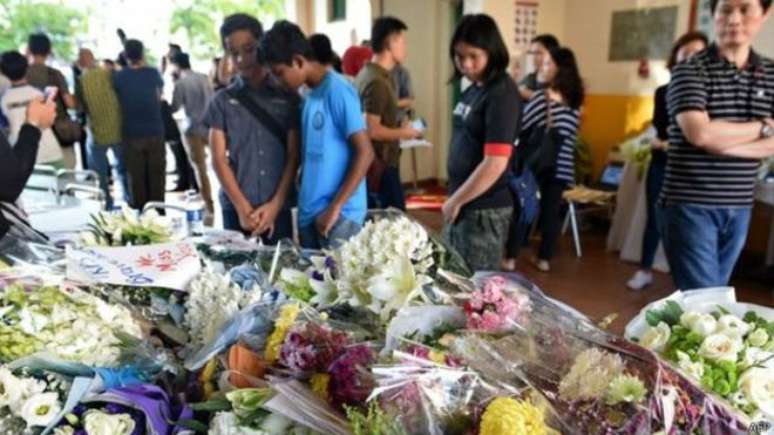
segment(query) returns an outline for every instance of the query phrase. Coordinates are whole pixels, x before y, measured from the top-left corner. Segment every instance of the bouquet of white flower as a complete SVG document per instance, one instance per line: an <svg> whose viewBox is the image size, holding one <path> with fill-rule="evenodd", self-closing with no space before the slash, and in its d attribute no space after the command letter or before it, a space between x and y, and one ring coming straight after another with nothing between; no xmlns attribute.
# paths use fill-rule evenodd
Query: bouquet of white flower
<svg viewBox="0 0 774 435"><path fill-rule="evenodd" d="M681 305L669 299L660 308L648 310L645 316L649 326L638 339L641 345L659 353L705 389L721 396L756 421L767 419L774 422L774 321L767 320L753 311L747 311L742 319L719 304L713 312L685 311Z"/></svg>
<svg viewBox="0 0 774 435"><path fill-rule="evenodd" d="M69 386L63 381L52 375L45 380L22 374L16 375L5 366L0 365L0 414L0 429L5 433L19 433L29 428L46 426L54 420L62 409L62 403L59 397L67 393Z"/></svg>
<svg viewBox="0 0 774 435"><path fill-rule="evenodd" d="M185 303L185 324L188 328L191 342L194 346L199 347L214 340L220 332L224 324L230 320L239 310L260 300L262 295L261 289L256 286L248 290L243 290L229 279L228 274L217 273L209 264L200 273L188 286L188 297Z"/></svg>
<svg viewBox="0 0 774 435"><path fill-rule="evenodd" d="M45 351L64 360L83 363L87 365L108 367L115 366L119 361L121 340L117 337L118 332L139 338L143 336L141 328L126 308L106 303L99 298L74 288L46 287L25 288L22 284L16 283L0 288L0 359L8 361L39 352Z"/></svg>
<svg viewBox="0 0 774 435"><path fill-rule="evenodd" d="M151 210L139 217L135 211L125 206L120 212L101 212L91 217L93 221L89 226L90 230L81 234L81 243L87 246L134 246L165 243L180 238L175 236L170 220L166 217L160 216L155 210Z"/></svg>
<svg viewBox="0 0 774 435"><path fill-rule="evenodd" d="M393 219L384 218L368 222L359 234L353 237L339 248L327 253L326 257L312 258L313 267L305 273L283 269L279 285L291 296L314 294L308 301L318 305L330 305L347 302L354 307L363 306L380 315L385 322L398 310L414 301L425 297L422 287L433 282L430 275L434 262L434 246L426 230L419 224L404 216Z"/></svg>

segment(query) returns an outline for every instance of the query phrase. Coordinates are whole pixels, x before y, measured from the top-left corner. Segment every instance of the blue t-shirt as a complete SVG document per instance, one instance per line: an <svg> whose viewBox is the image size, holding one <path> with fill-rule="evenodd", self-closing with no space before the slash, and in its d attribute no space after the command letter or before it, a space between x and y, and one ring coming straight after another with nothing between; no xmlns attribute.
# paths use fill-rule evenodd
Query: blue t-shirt
<svg viewBox="0 0 774 435"><path fill-rule="evenodd" d="M163 85L163 81L158 71L150 66L136 69L130 68L124 68L113 75L113 84L120 103L122 115L123 136L128 139L160 136L164 136L164 125L161 112L161 106L159 96Z"/></svg>
<svg viewBox="0 0 774 435"><path fill-rule="evenodd" d="M302 140L303 146L302 175L299 199L299 226L305 227L313 224L316 217L330 205L340 188L349 170L354 152L348 140L352 135L366 128L359 97L354 87L336 72L328 72L320 85L307 94L302 111ZM362 225L365 219L367 208L366 180L362 180L355 191L342 208L342 217Z"/></svg>

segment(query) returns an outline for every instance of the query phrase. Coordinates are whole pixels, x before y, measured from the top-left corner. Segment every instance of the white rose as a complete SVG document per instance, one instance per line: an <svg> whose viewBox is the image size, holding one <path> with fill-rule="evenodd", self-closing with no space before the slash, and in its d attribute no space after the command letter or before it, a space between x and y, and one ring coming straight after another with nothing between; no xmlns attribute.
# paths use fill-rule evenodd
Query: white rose
<svg viewBox="0 0 774 435"><path fill-rule="evenodd" d="M702 314L694 320L691 327L691 331L705 337L709 336L715 333L718 327L717 321L712 315L708 314Z"/></svg>
<svg viewBox="0 0 774 435"><path fill-rule="evenodd" d="M23 405L21 409L21 416L26 422L28 426L46 426L51 423L61 410L61 406L57 393L39 393L29 398Z"/></svg>
<svg viewBox="0 0 774 435"><path fill-rule="evenodd" d="M660 322L655 328L651 328L641 337L640 342L641 345L656 352L662 352L668 342L671 335L671 330L668 324L664 322Z"/></svg>
<svg viewBox="0 0 774 435"><path fill-rule="evenodd" d="M684 312L680 317L680 325L690 330L693 326L696 321L701 318L702 314L694 311Z"/></svg>
<svg viewBox="0 0 774 435"><path fill-rule="evenodd" d="M767 368L774 369L774 353L755 347L749 347L745 350L741 365L742 367L747 368L760 364Z"/></svg>
<svg viewBox="0 0 774 435"><path fill-rule="evenodd" d="M133 431L135 427L135 421L127 414L107 414L97 410L87 412L84 418L84 428L89 435L130 435Z"/></svg>
<svg viewBox="0 0 774 435"><path fill-rule="evenodd" d="M753 368L746 371L740 378L739 383L740 389L744 394L747 400L758 407L761 412L769 419L774 418L774 370L762 368Z"/></svg>
<svg viewBox="0 0 774 435"><path fill-rule="evenodd" d="M700 380L704 373L704 365L699 362L694 362L690 359L689 355L683 352L679 351L677 352L678 360L678 367L686 374L692 378L696 380Z"/></svg>
<svg viewBox="0 0 774 435"><path fill-rule="evenodd" d="M718 319L718 332L727 336L733 339L741 339L748 333L751 328L746 322L734 315L727 314L722 316Z"/></svg>
<svg viewBox="0 0 774 435"><path fill-rule="evenodd" d="M0 407L7 406L11 406L18 403L21 399L23 394L23 386L19 379L14 376L6 367L0 367Z"/></svg>
<svg viewBox="0 0 774 435"><path fill-rule="evenodd" d="M742 347L741 341L732 339L725 335L721 334L714 334L705 338L699 350L699 355L712 360L736 362L738 354Z"/></svg>
<svg viewBox="0 0 774 435"><path fill-rule="evenodd" d="M769 340L769 336L767 332L763 328L758 328L747 337L747 342L752 346L759 347L763 347Z"/></svg>

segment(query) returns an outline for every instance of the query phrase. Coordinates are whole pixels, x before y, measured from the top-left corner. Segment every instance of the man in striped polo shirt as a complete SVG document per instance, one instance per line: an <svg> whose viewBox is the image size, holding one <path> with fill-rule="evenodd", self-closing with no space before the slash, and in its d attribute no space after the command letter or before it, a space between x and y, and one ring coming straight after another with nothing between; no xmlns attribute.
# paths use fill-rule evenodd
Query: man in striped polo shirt
<svg viewBox="0 0 774 435"><path fill-rule="evenodd" d="M712 0L711 5L717 42L674 69L668 92L668 104L670 115L668 160L667 171L662 193L662 233L676 287L685 290L726 285L745 242L753 202L757 170L761 159L774 154L774 62L759 55L751 49L752 41L768 18L772 0Z"/></svg>

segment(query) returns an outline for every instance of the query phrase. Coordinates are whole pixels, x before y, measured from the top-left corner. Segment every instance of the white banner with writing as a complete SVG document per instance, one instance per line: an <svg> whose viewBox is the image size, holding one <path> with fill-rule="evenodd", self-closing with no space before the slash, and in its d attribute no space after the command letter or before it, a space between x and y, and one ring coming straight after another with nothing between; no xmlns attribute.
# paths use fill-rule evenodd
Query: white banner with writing
<svg viewBox="0 0 774 435"><path fill-rule="evenodd" d="M90 284L109 284L140 287L159 287L185 291L188 283L200 272L201 264L199 256L194 245L186 242L177 242L144 246L122 247L89 247L79 249L68 247L66 252L67 264L67 279Z"/></svg>

